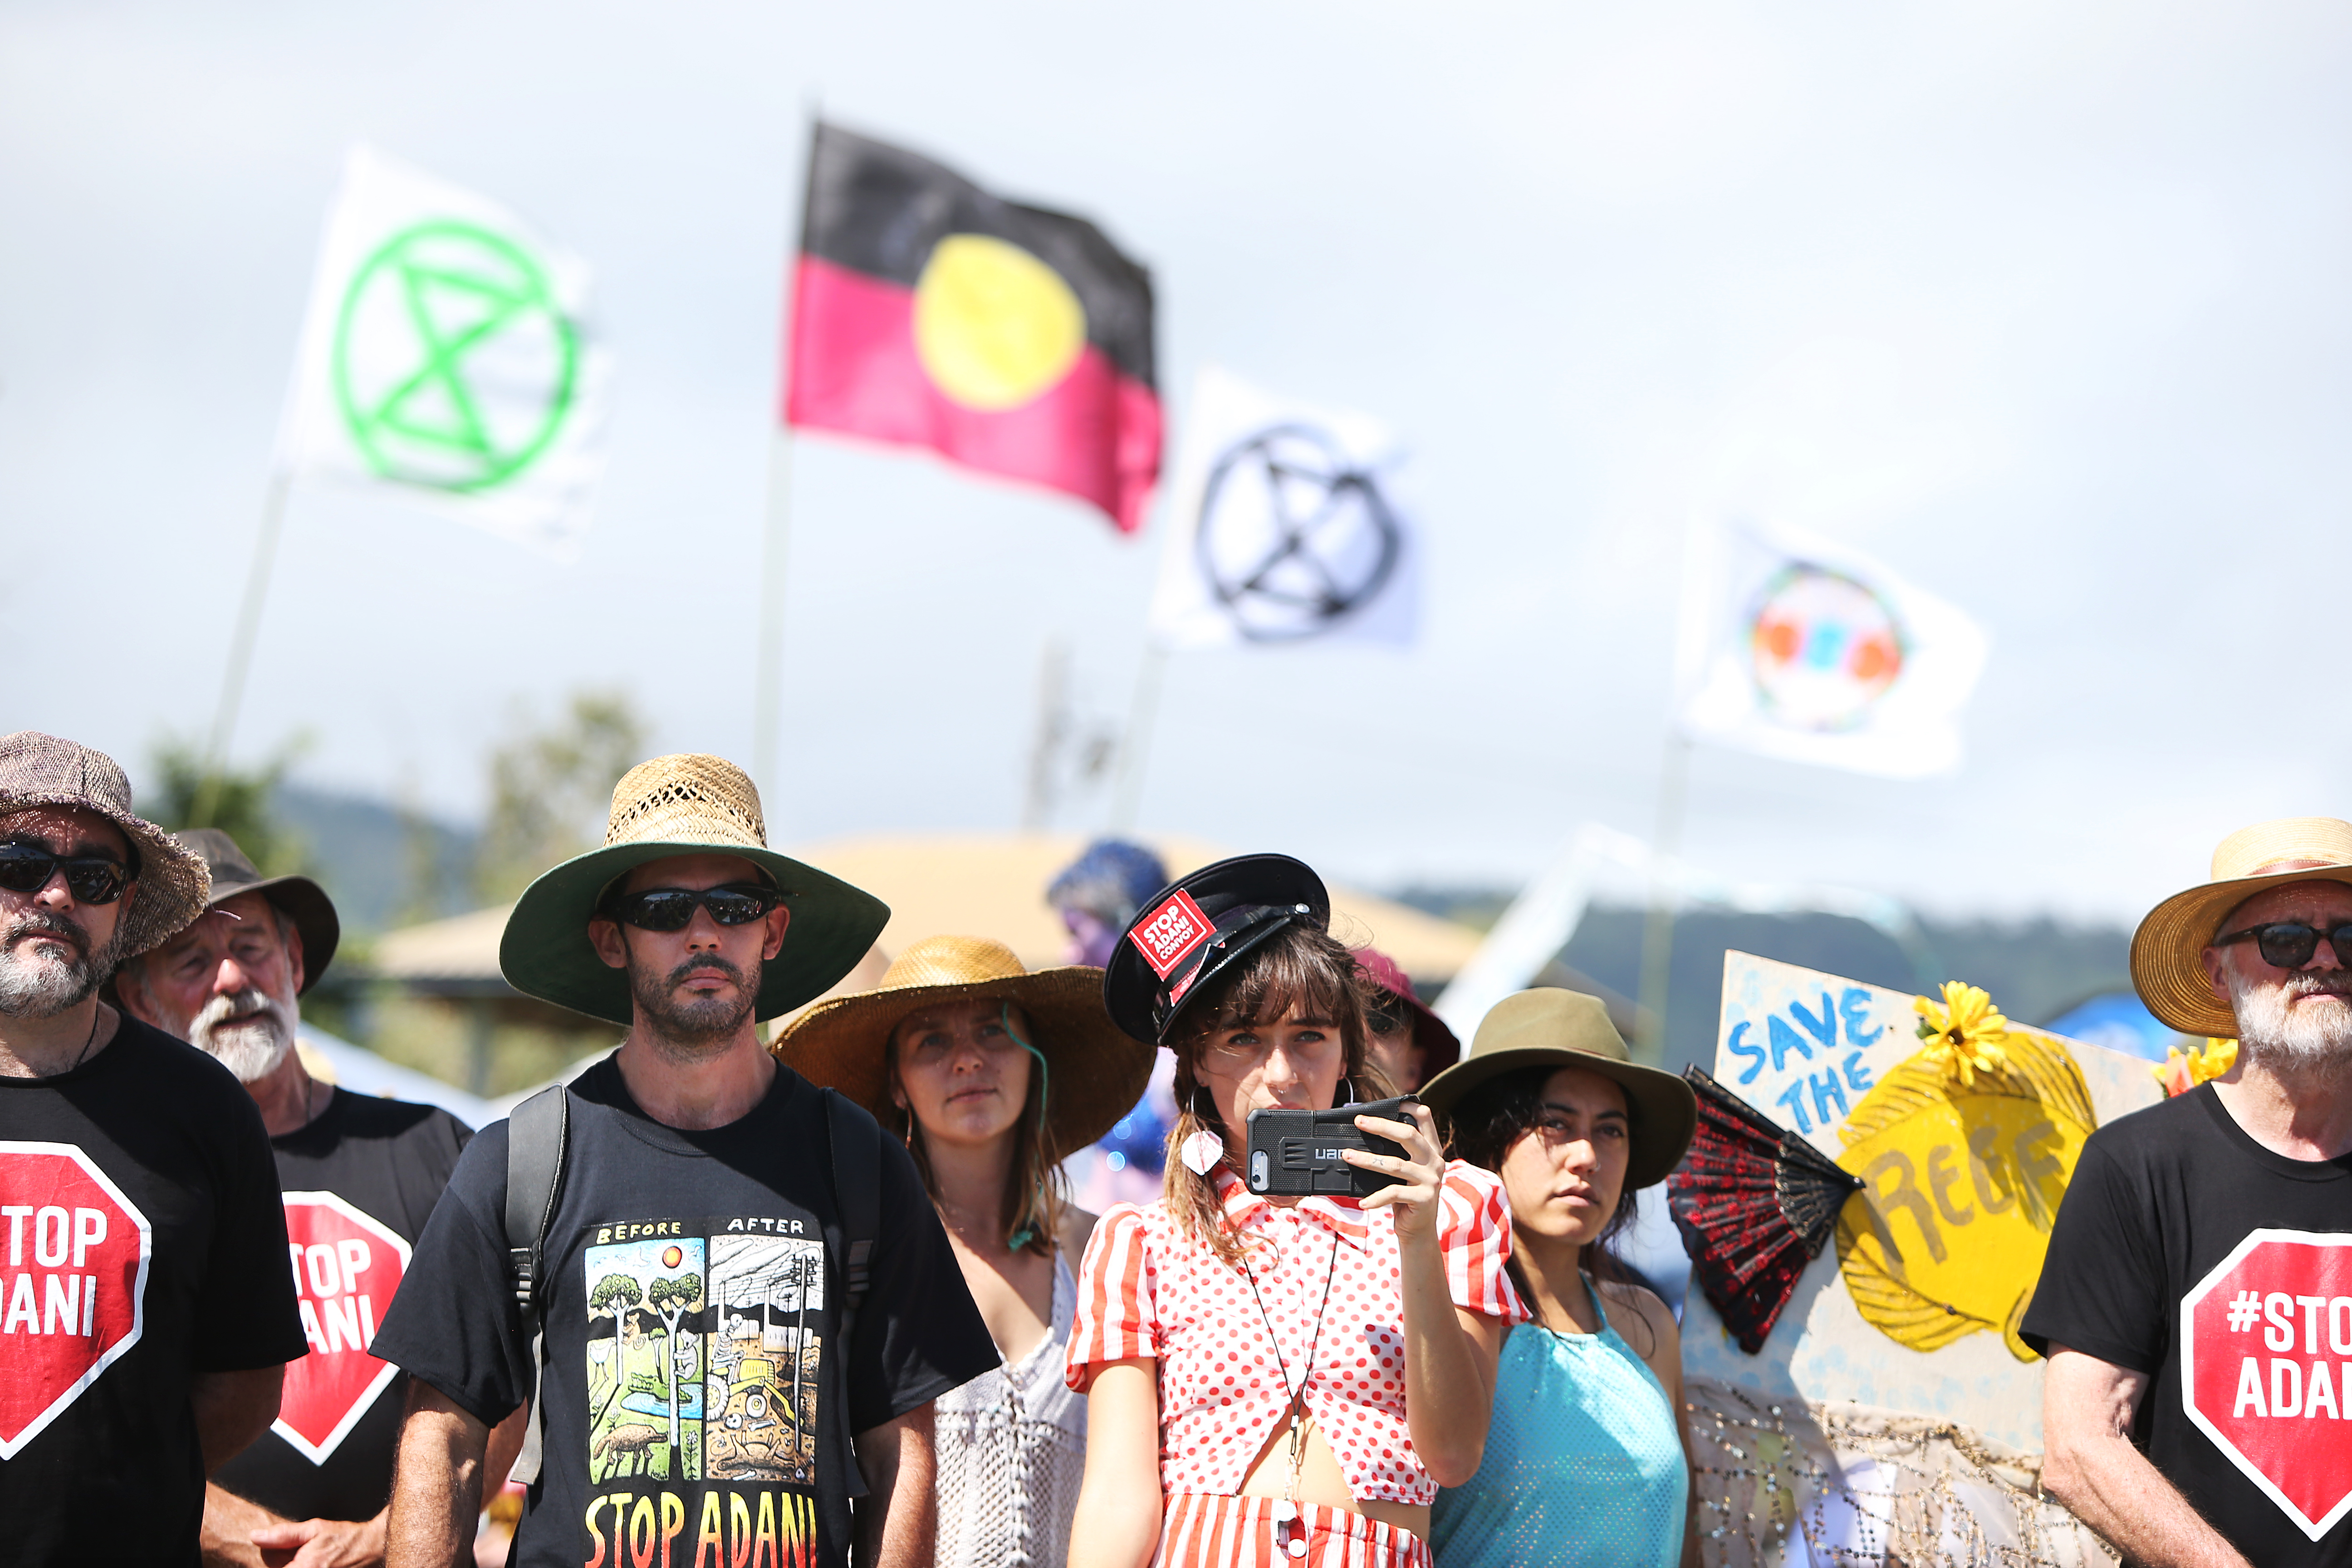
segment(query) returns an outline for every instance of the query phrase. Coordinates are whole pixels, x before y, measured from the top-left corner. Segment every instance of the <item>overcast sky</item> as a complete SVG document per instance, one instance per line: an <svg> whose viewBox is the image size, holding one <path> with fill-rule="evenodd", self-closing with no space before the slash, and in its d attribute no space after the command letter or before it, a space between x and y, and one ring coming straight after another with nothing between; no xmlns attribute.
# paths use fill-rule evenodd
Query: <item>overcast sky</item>
<svg viewBox="0 0 2352 1568"><path fill-rule="evenodd" d="M565 566L407 503L298 487L236 750L250 761L307 731L302 778L469 816L481 807L484 756L523 707L544 716L577 687L624 686L653 721L655 746L749 757L756 585L782 302L810 109L948 160L998 192L1092 216L1154 273L1171 418L1204 362L1299 397L1370 411L1407 434L1431 563L1416 647L1182 656L1171 664L1141 803L1143 826L1297 854L1355 881L1519 879L1585 818L1649 834L1666 716L1682 526L1696 511L1769 517L1860 545L1980 618L1993 645L1957 775L1901 784L1706 750L1693 768L1687 852L1723 877L1836 881L1894 893L1938 912L2129 918L2202 872L2221 834L2269 815L2350 815L2338 679L2352 405L2352 12L2325 4L1643 5L1115 4L103 4L0 2L1 726L57 730L141 764L162 734L202 732L215 704L325 206L354 139L506 202L589 261L615 364L609 471L581 560ZM956 472L927 456L804 437L793 447L783 767L762 784L780 840L898 829L1007 829L1018 821L1041 650L1066 641L1082 712L1117 724L1133 691L1159 531L1123 540L1082 504ZM1068 800L1056 826L1099 826L1102 793Z"/></svg>

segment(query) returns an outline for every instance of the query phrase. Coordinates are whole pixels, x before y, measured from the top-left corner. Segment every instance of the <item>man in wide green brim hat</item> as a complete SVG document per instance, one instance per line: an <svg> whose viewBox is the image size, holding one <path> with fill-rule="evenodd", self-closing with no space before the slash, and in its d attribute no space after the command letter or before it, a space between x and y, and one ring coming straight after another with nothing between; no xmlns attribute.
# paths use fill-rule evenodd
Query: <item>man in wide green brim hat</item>
<svg viewBox="0 0 2352 1568"><path fill-rule="evenodd" d="M631 770L616 786L604 845L545 872L528 888L510 913L500 945L500 969L518 991L601 1019L633 1026L642 1005L657 1024L686 1005L679 1021L723 1019L707 1008L743 1005L760 1021L789 1011L824 994L867 952L889 918L887 905L856 887L769 848L757 791L743 772L719 757L685 754L656 758ZM711 860L709 885L741 890L742 900L709 906L715 920L749 912L750 900L766 905L757 915L769 928L756 985L742 974L723 1000L717 981L636 972L631 962L632 931L661 931L638 920L633 873L652 863L683 857ZM677 912L665 906L651 918L664 921Z"/></svg>
<svg viewBox="0 0 2352 1568"><path fill-rule="evenodd" d="M869 950L889 914L879 900L769 848L756 790L741 770L718 757L678 754L639 764L616 785L604 845L538 878L510 913L500 952L506 978L526 994L629 1027L618 1049L476 1138L457 1165L369 1349L413 1377L389 1521L394 1563L450 1563L469 1550L488 1429L526 1403L532 1408L514 1478L532 1484L513 1544L516 1562L589 1561L601 1511L635 1516L617 1489L654 1475L691 1520L722 1518L720 1457L755 1478L793 1479L812 1488L812 1560L929 1561L936 1496L929 1462L933 1401L1000 1362L909 1153L856 1103L813 1085L765 1051L755 1024L821 995ZM786 1450L719 1441L685 1412L674 1344L692 1345L705 1306L754 1264L796 1291L794 1361L814 1368ZM575 1393L589 1323L544 1304L598 1299L614 1308L641 1306L665 1334L665 1399L652 1422L597 1430L604 1415ZM623 1430L646 1464L615 1481L608 1457Z"/></svg>

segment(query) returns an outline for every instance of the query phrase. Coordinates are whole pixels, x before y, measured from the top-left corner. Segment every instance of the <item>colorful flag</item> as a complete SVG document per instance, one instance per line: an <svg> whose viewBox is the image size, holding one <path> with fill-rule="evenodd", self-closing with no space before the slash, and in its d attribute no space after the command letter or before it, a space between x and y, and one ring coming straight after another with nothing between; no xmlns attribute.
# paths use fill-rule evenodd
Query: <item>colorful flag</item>
<svg viewBox="0 0 2352 1568"><path fill-rule="evenodd" d="M1418 542L1394 488L1402 448L1385 425L1365 415L1324 409L1269 395L1215 367L1204 367L1196 382L1174 483L1150 626L1162 646L1173 649L1315 641L1412 642L1418 627Z"/></svg>
<svg viewBox="0 0 2352 1568"><path fill-rule="evenodd" d="M1788 530L1742 525L1693 530L1681 626L1681 728L1691 737L1780 758L1897 778L1921 777L1955 768L1962 753L1958 718L1981 671L1988 649L1984 634L1970 618L1940 598L1916 588L1861 552Z"/></svg>
<svg viewBox="0 0 2352 1568"><path fill-rule="evenodd" d="M802 247L797 267L784 417L787 424L929 447L964 466L1063 490L1096 504L1126 533L1138 531L1160 464L1162 416L1155 383L1153 304L1149 275L1087 221L998 198L937 163L823 123L814 126Z"/></svg>
<svg viewBox="0 0 2352 1568"><path fill-rule="evenodd" d="M278 448L286 470L400 488L463 520L566 557L575 550L603 466L602 397L608 361L587 326L588 271L578 259L541 239L505 207L361 146L353 149L324 237Z"/></svg>

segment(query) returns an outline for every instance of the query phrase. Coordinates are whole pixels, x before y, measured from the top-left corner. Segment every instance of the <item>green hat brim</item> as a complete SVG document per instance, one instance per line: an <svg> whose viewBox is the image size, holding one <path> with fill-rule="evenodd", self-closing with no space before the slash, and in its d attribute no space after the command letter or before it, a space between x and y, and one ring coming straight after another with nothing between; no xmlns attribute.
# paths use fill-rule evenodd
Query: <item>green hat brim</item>
<svg viewBox="0 0 2352 1568"><path fill-rule="evenodd" d="M500 942L499 966L509 985L527 994L587 1016L628 1026L635 1017L626 972L607 966L592 947L587 931L598 898L608 884L643 863L677 856L729 854L752 861L773 877L790 917L782 947L763 967L754 1017L765 1021L819 997L846 974L872 947L890 918L887 906L870 894L814 868L764 848L731 843L645 842L607 847L587 852L548 870L530 884L509 914Z"/></svg>

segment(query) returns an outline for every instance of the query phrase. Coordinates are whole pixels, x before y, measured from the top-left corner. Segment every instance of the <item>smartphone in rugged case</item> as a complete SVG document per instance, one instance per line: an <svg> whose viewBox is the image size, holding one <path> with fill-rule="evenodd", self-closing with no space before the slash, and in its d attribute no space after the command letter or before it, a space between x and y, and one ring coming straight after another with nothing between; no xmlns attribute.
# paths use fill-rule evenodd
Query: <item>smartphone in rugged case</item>
<svg viewBox="0 0 2352 1568"><path fill-rule="evenodd" d="M1341 1151L1351 1148L1402 1158L1406 1151L1392 1140L1362 1132L1354 1124L1356 1117L1364 1116L1410 1122L1411 1096L1318 1110L1259 1110L1249 1113L1246 1182L1252 1193L1271 1196L1300 1196L1317 1194L1361 1197L1398 1183L1397 1177L1351 1165L1341 1157Z"/></svg>

